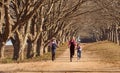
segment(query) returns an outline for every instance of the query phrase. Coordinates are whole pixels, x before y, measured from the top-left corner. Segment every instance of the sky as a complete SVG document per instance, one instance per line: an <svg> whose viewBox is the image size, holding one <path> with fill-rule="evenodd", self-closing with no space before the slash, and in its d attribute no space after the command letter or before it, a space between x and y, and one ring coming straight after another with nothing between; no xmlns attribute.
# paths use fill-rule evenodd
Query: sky
<svg viewBox="0 0 120 73"><path fill-rule="evenodd" d="M9 41L7 41L6 45L12 45L12 43L10 39Z"/></svg>

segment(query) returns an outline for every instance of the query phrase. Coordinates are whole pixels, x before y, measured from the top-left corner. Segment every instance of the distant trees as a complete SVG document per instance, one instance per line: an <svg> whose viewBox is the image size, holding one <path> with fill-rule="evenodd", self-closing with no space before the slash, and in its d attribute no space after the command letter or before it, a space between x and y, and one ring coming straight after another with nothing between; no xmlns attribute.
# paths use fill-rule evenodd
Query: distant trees
<svg viewBox="0 0 120 73"><path fill-rule="evenodd" d="M94 0L96 4L97 3L102 9L103 7L103 9L99 15L101 14L101 18L103 19L100 19L99 25L103 26L99 28L101 28L100 32L101 31L102 32L102 36L101 37L105 39L109 39L108 40L118 44L120 45L120 16L119 18L120 14L120 1L118 0L103 0L105 1L101 0Z"/></svg>
<svg viewBox="0 0 120 73"><path fill-rule="evenodd" d="M85 31L85 29L88 34L89 32L89 37L91 34L91 38L92 36L94 40L98 41L107 40L111 41L120 45L120 16L119 18L120 14L120 1L118 0L91 0L91 2L92 4L87 5L90 7L92 5L94 5L94 8L93 9L97 10L95 11L88 12L91 14L86 14L80 17L82 18L80 19L85 18L87 19L82 20L83 24L86 24L82 30ZM92 8L91 9L92 11Z"/></svg>

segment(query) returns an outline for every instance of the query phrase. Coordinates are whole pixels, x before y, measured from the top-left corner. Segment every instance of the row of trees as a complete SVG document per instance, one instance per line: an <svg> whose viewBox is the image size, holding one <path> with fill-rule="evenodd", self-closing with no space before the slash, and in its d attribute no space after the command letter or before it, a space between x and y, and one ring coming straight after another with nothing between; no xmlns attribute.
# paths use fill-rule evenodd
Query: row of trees
<svg viewBox="0 0 120 73"><path fill-rule="evenodd" d="M95 0L95 4L96 2L102 9L103 7L103 9L99 15L101 15L101 18L103 19L99 20L99 24L102 26L98 29L100 29L100 32L96 34L99 34L99 39L106 40L106 39L115 43L119 44L120 46L120 1L118 0L105 0L107 1L99 0L97 1Z"/></svg>
<svg viewBox="0 0 120 73"><path fill-rule="evenodd" d="M85 14L84 17L86 17L87 27L85 27L89 30L86 31L91 35L91 37L97 41L106 40L107 40L111 41L120 45L120 0L92 0L92 4L96 4L96 8L100 9L100 10L93 12L90 14ZM85 30L87 29L83 29Z"/></svg>
<svg viewBox="0 0 120 73"><path fill-rule="evenodd" d="M5 56L4 55L5 45L8 40L11 40L13 45L14 50L13 57L14 60L24 60L25 58L29 58L38 56L42 55L47 52L48 45L50 41L54 36L59 44L63 43L69 40L71 36L75 36L76 37L83 33L88 36L90 37L90 36L98 41L101 40L105 40L107 39L115 42L120 43L120 28L119 23L120 19L119 14L119 0L105 0L107 1L101 0L0 0L0 58L4 58Z"/></svg>
<svg viewBox="0 0 120 73"><path fill-rule="evenodd" d="M77 12L82 5L89 0L1 0L0 3L0 7L1 11L0 12L1 16L0 20L0 57L3 58L4 58L4 54L5 44L8 40L11 40L14 48L13 60L22 60L25 58L29 58L38 56L43 55L43 53L47 52L47 47L51 39L54 37L56 38L58 43L63 43L69 39L71 35L72 36L77 36L77 33L80 27L76 27L76 24L73 24L72 19L72 18L76 17ZM27 50L26 52L24 51Z"/></svg>

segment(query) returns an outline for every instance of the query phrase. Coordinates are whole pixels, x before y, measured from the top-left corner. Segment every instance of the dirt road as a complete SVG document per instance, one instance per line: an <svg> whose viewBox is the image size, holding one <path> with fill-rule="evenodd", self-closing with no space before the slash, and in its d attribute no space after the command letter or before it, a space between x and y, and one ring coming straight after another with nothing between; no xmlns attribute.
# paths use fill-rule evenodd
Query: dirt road
<svg viewBox="0 0 120 73"><path fill-rule="evenodd" d="M69 57L69 49L67 49L64 53L53 62L51 61L35 62L23 63L5 64L0 64L0 71L11 73L37 73L35 72L40 73L49 73L47 72L54 73L120 73L120 67L115 66L111 64L102 62L102 60L98 59L100 58L95 55L90 54L90 52L87 52L83 51L82 53L82 57L80 61L78 61L76 57L76 52L74 58L73 57L73 62L70 62Z"/></svg>

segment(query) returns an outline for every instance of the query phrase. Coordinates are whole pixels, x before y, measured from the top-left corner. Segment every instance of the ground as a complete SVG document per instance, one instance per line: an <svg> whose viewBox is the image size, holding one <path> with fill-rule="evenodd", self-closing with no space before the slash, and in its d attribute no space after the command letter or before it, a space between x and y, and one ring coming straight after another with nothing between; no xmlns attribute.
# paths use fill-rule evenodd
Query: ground
<svg viewBox="0 0 120 73"><path fill-rule="evenodd" d="M69 55L69 49L66 49L66 50L62 55L57 58L56 59L54 62L50 60L39 62L34 62L22 63L18 63L4 64L0 64L0 71L1 71L0 73L4 72L5 73L49 73L47 72L52 73L120 73L120 67L120 63L118 63L119 65L115 65L111 63L104 62L96 55L92 54L88 51L84 51L84 50L83 48L82 54L82 58L78 61L76 56L76 52L73 59L73 62L70 62ZM83 44L82 44L83 47L87 45Z"/></svg>

